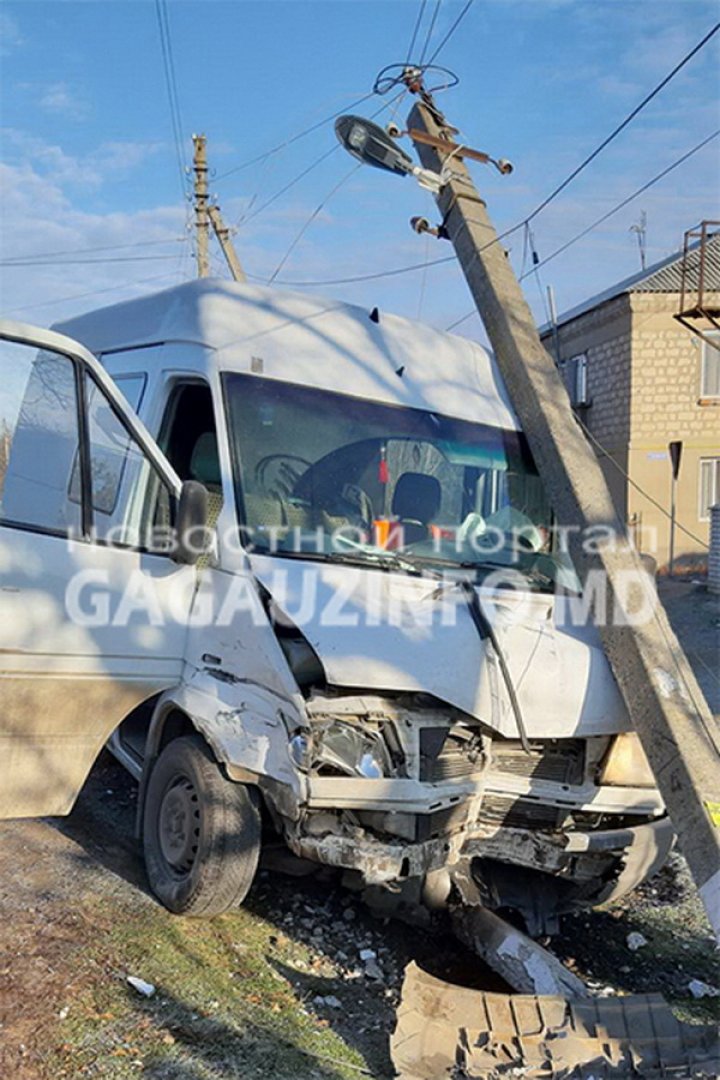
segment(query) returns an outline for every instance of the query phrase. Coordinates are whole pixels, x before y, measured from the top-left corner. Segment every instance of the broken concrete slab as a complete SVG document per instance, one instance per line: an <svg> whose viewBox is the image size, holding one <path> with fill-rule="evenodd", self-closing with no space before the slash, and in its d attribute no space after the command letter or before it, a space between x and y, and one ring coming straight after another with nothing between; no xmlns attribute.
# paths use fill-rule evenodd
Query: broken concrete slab
<svg viewBox="0 0 720 1080"><path fill-rule="evenodd" d="M486 908L475 906L456 909L452 914L453 928L456 936L486 962L517 992L529 994L557 995L568 998L580 998L588 996L589 992L583 981L565 967L555 956L529 937Z"/></svg>
<svg viewBox="0 0 720 1080"><path fill-rule="evenodd" d="M391 1039L391 1058L401 1080L500 1080L509 1076L540 1080L618 1080L631 1077L647 1080L675 1077L684 1080L716 1080L720 1066L720 1051L716 1027L681 1024L659 994L569 1001L560 996L512 995L486 992L449 984L422 971L413 962L406 970L396 1027Z"/></svg>

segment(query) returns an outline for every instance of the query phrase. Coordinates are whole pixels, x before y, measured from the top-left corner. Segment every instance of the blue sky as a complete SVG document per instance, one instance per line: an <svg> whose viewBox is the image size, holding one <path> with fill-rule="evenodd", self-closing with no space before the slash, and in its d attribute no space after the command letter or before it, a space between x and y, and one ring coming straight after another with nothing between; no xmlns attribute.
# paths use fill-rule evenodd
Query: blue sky
<svg viewBox="0 0 720 1080"><path fill-rule="evenodd" d="M195 274L168 107L154 0L8 0L0 10L0 159L5 191L0 228L4 259L39 255L38 265L1 268L0 312L42 324L182 280ZM211 184L229 224L241 222L234 241L248 274L267 281L308 219L343 177L349 176L312 221L278 274L278 281L318 281L380 271L450 254L449 244L413 235L407 222L416 213L435 219L433 199L412 182L359 168L340 148L279 199L256 215L264 202L336 143L331 123L263 162L223 178L223 174L368 92L380 67L405 59L420 0L170 0L168 5L186 160L191 161L191 132L205 132L215 176ZM470 145L513 160L515 172L507 179L480 165L472 167L498 229L522 219L638 102L717 21L718 5L704 0L477 0L437 60L457 72L460 86L443 94L440 103ZM719 33L605 152L534 223L535 247L542 258L719 127L720 38ZM524 283L538 321L543 321L542 287L552 283L561 312L640 268L636 238L629 228L646 211L650 262L680 247L683 231L703 218L719 218L720 144L719 138L651 190ZM473 307L460 272L453 264L372 282L318 286L316 291L446 326ZM462 0L442 0L429 49L431 53L462 9ZM40 265L47 253L113 248L76 257L124 261ZM523 262L522 232L507 242L516 268ZM436 2L428 0L418 40L423 43ZM477 318L464 322L462 333L483 337ZM370 114L390 100L377 97L358 110ZM409 107L405 100L396 116L403 123ZM212 265L225 277L222 260L215 254Z"/></svg>

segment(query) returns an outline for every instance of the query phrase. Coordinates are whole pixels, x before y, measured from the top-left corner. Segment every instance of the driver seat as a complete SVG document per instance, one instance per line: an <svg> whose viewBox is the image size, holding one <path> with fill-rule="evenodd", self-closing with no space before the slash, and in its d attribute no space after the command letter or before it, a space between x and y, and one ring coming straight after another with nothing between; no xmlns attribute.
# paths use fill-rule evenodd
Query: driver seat
<svg viewBox="0 0 720 1080"><path fill-rule="evenodd" d="M392 499L392 512L402 525L404 542L408 544L427 539L429 535L429 525L440 509L442 494L441 485L435 477L426 474L414 472L406 472L398 479Z"/></svg>

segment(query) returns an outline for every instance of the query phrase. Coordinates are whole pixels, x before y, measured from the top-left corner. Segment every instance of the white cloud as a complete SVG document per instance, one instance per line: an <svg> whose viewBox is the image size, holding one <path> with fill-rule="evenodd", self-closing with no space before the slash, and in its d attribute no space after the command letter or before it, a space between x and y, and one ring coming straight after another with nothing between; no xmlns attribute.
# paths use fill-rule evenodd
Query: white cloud
<svg viewBox="0 0 720 1080"><path fill-rule="evenodd" d="M0 129L0 138L5 159L17 166L27 165L61 187L77 187L96 190L109 178L115 179L134 170L151 156L164 149L162 142L106 141L85 155L70 155L59 146L16 129Z"/></svg>
<svg viewBox="0 0 720 1080"><path fill-rule="evenodd" d="M16 48L23 44L23 40L18 23L8 12L0 12L0 56L7 56Z"/></svg>
<svg viewBox="0 0 720 1080"><path fill-rule="evenodd" d="M91 213L74 206L58 180L42 175L27 162L16 165L0 165L0 181L6 194L2 208L3 259L28 258L37 253L45 264L32 266L0 266L0 295L2 299L2 314L47 323L93 307L174 283L187 273L186 244L178 241L184 232L184 209L180 206L149 207L135 212ZM54 264L45 254L54 252L77 253L78 262ZM128 259L138 256L138 261L94 262L111 258ZM117 250L84 252L88 248L110 248L117 245ZM155 246L154 240L170 241ZM129 247L141 242L143 247Z"/></svg>
<svg viewBox="0 0 720 1080"><path fill-rule="evenodd" d="M56 82L41 88L38 104L44 111L68 119L78 121L86 119L91 115L92 110L89 104L64 82Z"/></svg>

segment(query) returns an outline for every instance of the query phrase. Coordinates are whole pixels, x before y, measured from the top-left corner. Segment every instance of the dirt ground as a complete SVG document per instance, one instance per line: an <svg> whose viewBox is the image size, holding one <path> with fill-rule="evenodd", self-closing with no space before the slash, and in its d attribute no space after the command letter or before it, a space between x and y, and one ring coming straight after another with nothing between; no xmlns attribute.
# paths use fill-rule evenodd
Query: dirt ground
<svg viewBox="0 0 720 1080"><path fill-rule="evenodd" d="M121 768L105 753L96 765L69 819L7 823L0 829L0 1078L14 1080L84 1077L119 1078L143 1076L159 1080L266 1080L334 1080L359 1076L392 1077L387 1045L404 968L410 959L443 978L484 988L503 988L488 970L464 953L442 924L423 929L377 919L335 880L299 879L266 870L261 872L243 909L210 922L173 918L148 895L139 847L133 836L135 787ZM604 992L661 991L684 1019L709 1020L720 998L695 999L688 988L692 979L719 986L718 952L683 862L677 855L668 867L629 898L607 908L568 918L552 947L578 973ZM700 585L674 581L661 585L662 596L715 713L720 712L720 683L717 676L720 606ZM154 984L154 996L145 998L127 984L129 974ZM626 941L635 930L646 942L633 952ZM370 965L359 954L369 949L376 955Z"/></svg>

